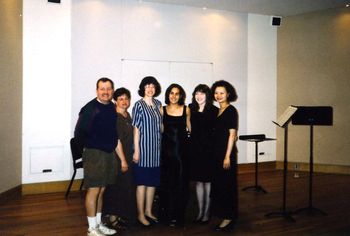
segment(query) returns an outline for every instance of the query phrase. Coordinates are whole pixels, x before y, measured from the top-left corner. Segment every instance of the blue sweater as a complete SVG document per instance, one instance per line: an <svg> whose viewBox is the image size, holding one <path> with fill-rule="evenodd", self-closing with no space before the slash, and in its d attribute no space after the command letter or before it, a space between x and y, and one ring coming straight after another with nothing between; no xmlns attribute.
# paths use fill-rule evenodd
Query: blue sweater
<svg viewBox="0 0 350 236"><path fill-rule="evenodd" d="M113 102L106 105L98 102L96 98L85 105L81 110L79 114L79 118L77 123L75 129L74 135L81 147L96 149L110 153L114 151L117 144L118 138L116 124L117 120L117 116Z"/></svg>

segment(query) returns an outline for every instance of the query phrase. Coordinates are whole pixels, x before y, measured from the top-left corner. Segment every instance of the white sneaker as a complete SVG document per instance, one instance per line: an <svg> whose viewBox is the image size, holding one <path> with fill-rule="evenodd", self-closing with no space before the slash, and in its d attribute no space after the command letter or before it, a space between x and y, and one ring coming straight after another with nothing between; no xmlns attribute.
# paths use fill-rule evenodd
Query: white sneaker
<svg viewBox="0 0 350 236"><path fill-rule="evenodd" d="M98 230L100 229L94 228L89 228L87 234L87 236L103 236L105 235Z"/></svg>
<svg viewBox="0 0 350 236"><path fill-rule="evenodd" d="M105 235L113 235L117 233L117 231L113 229L111 229L107 227L102 224L101 223L98 227L98 230Z"/></svg>

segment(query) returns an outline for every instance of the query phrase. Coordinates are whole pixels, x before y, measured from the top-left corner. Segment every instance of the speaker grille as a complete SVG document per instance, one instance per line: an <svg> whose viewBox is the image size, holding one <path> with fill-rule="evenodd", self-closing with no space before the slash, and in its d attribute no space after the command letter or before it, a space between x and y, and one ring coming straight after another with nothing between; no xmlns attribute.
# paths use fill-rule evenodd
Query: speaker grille
<svg viewBox="0 0 350 236"><path fill-rule="evenodd" d="M272 19L272 26L280 26L281 24L281 20L282 18L281 17L273 16Z"/></svg>

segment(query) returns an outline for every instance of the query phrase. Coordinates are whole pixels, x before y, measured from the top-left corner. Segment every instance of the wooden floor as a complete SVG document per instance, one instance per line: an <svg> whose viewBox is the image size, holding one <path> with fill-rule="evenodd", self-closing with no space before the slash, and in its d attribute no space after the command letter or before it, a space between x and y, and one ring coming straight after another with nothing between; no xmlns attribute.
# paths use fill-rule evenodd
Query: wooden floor
<svg viewBox="0 0 350 236"><path fill-rule="evenodd" d="M266 213L280 210L282 203L282 171L268 171L259 173L259 182L268 192L267 194L239 191L239 219L236 227L231 233L214 233L211 228L217 223L218 219L213 218L209 225L195 225L191 222L195 214L195 205L193 193L189 204L187 217L188 221L185 228L175 229L160 225L155 226L149 229L144 229L136 227L125 231L118 232L119 235L133 236L166 235L219 235L223 234L234 235L315 235L350 235L350 176L346 175L324 174L315 174L314 178L313 205L326 212L326 216L319 214L310 215L306 214L293 215L296 222L290 222L283 217L269 218L265 217ZM19 199L13 199L0 203L0 236L15 235L86 235L87 224L84 207L84 192L72 192L68 200L64 199L64 193L45 194L24 196ZM299 178L294 178L294 173L288 173L287 209L294 211L299 208L308 206L308 173L301 172ZM253 173L239 174L239 189L253 184L254 177Z"/></svg>

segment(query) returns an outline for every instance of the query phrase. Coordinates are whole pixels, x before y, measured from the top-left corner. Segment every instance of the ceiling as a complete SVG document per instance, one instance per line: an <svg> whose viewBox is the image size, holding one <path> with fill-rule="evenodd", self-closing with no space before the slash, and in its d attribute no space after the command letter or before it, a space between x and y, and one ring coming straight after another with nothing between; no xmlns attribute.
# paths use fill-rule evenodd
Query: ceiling
<svg viewBox="0 0 350 236"><path fill-rule="evenodd" d="M142 0L148 2L155 2L169 4L198 7L202 8L204 7L212 9L223 10L246 13L251 13L264 15L283 16L287 16L328 9L333 8L345 7L346 4L350 4L350 0Z"/></svg>

